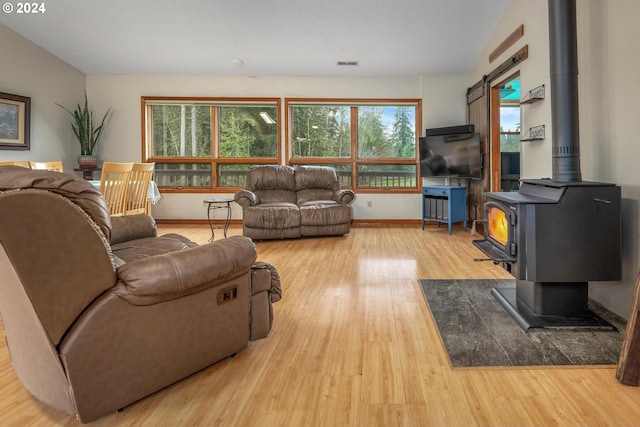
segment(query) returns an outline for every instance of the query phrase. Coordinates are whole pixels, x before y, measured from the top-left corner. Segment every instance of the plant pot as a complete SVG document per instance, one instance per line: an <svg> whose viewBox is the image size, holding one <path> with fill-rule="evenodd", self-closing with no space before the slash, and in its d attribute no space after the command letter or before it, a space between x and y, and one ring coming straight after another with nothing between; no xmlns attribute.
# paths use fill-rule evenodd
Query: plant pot
<svg viewBox="0 0 640 427"><path fill-rule="evenodd" d="M98 160L97 156L93 155L79 155L78 158L78 162L79 168L84 169L96 169L98 165Z"/></svg>

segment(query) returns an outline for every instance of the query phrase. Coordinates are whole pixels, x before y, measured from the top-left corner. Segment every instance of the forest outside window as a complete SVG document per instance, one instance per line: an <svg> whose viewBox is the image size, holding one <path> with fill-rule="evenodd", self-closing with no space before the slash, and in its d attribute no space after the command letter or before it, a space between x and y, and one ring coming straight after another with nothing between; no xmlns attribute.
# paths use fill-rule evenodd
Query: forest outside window
<svg viewBox="0 0 640 427"><path fill-rule="evenodd" d="M257 164L278 164L281 157L279 153L279 99L241 99L199 98L179 99L155 97L142 97L144 113L145 131L143 146L147 161L156 163L155 178L159 187L165 191L210 191L215 188L233 190L245 186L246 175L251 166Z"/></svg>
<svg viewBox="0 0 640 427"><path fill-rule="evenodd" d="M416 141L417 130L421 128L421 100L415 100L320 100L289 99L285 101L288 113L288 162L292 164L312 164L332 166L337 169L341 185L362 191L392 191L398 192L418 190L418 179Z"/></svg>

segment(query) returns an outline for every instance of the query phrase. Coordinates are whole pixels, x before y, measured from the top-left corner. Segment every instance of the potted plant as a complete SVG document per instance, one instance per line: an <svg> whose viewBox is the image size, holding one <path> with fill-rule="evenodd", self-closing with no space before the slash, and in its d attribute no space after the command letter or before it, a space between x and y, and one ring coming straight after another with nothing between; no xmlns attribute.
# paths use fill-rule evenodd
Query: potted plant
<svg viewBox="0 0 640 427"><path fill-rule="evenodd" d="M98 160L94 153L95 148L99 142L105 126L105 122L112 108L107 110L100 123L96 128L94 125L93 116L93 112L89 109L87 96L85 92L85 102L83 107L79 103L75 110L71 111L60 104L56 104L69 113L73 118L71 126L76 137L81 147L81 153L77 160L80 167L88 169L93 168L97 168L97 164Z"/></svg>

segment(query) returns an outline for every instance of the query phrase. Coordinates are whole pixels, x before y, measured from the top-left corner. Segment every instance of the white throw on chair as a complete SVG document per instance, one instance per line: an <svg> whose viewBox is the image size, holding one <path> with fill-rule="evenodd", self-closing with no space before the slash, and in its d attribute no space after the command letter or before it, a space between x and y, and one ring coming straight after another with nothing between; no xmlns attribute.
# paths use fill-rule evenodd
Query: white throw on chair
<svg viewBox="0 0 640 427"><path fill-rule="evenodd" d="M63 172L63 166L62 161L49 161L39 162L29 161L29 165L30 169L35 170L46 170L59 172Z"/></svg>

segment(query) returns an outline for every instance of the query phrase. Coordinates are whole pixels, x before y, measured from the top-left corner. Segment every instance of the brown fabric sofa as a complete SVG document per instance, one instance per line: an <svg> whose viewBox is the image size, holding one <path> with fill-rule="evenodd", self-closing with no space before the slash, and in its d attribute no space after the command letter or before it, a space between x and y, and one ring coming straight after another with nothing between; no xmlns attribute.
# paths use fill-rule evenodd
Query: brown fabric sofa
<svg viewBox="0 0 640 427"><path fill-rule="evenodd" d="M294 167L277 165L263 165L252 167L247 178L246 189L235 193L234 200L243 207L243 235L255 240L270 239L297 238L305 236L341 235L349 233L352 214L350 204L355 196L352 190L341 190L336 170L330 167L312 166L302 166Z"/></svg>
<svg viewBox="0 0 640 427"><path fill-rule="evenodd" d="M39 400L88 422L124 407L247 347L249 342L268 336L273 320L272 303L280 299L281 289L277 270L269 264L256 262L256 249L251 239L237 236L200 246L180 235L170 234L158 237L154 220L145 214L111 218L102 195L89 183L72 175L47 171L34 171L14 166L1 166L0 174L0 310L12 363L23 385Z"/></svg>

